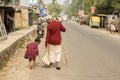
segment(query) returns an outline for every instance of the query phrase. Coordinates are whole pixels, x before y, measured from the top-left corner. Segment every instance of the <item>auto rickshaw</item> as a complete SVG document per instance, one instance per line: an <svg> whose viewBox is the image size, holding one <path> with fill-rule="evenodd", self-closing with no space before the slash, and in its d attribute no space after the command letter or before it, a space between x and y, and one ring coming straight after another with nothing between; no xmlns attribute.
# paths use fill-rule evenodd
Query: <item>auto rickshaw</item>
<svg viewBox="0 0 120 80"><path fill-rule="evenodd" d="M90 16L90 25L91 29L93 27L99 28L100 26L100 17L96 16L92 16L91 18Z"/></svg>

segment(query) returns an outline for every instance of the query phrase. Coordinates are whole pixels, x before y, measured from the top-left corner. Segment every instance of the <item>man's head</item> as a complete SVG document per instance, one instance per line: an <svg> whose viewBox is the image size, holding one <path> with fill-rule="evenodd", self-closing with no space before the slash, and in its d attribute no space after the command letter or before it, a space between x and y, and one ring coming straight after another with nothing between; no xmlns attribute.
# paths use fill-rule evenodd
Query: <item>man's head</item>
<svg viewBox="0 0 120 80"><path fill-rule="evenodd" d="M47 22L50 23L53 19L54 18L50 15L49 14L46 18Z"/></svg>

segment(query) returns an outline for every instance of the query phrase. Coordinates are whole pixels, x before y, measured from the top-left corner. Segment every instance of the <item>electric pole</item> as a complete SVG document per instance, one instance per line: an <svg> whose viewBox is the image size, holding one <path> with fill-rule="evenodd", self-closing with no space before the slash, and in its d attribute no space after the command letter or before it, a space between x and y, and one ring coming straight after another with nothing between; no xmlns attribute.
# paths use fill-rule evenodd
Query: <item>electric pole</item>
<svg viewBox="0 0 120 80"><path fill-rule="evenodd" d="M84 0L82 0L82 6L83 16L84 14Z"/></svg>

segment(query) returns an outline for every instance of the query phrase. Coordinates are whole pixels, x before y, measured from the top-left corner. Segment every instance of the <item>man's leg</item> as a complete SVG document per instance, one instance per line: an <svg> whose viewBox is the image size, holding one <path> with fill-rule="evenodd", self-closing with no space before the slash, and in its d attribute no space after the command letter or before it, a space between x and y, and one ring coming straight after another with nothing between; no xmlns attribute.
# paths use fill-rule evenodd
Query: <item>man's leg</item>
<svg viewBox="0 0 120 80"><path fill-rule="evenodd" d="M55 54L56 64L56 69L59 70L61 69L59 64L61 60L61 56L62 52L61 49L61 45L57 45L56 48L56 54L55 52L56 56Z"/></svg>

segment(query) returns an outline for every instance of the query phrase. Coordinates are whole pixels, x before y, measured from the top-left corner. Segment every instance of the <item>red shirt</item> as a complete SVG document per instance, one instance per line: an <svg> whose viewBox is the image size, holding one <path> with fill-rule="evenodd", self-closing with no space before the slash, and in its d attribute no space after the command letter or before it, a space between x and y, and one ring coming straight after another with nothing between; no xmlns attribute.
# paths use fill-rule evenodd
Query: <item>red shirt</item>
<svg viewBox="0 0 120 80"><path fill-rule="evenodd" d="M60 22L56 21L54 21L50 22L47 26L47 32L46 37L45 46L47 46L47 44L58 45L62 44L61 43L61 31L64 32L66 31L66 29Z"/></svg>

